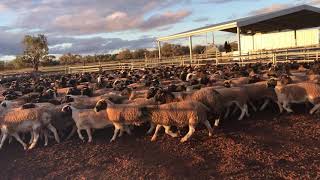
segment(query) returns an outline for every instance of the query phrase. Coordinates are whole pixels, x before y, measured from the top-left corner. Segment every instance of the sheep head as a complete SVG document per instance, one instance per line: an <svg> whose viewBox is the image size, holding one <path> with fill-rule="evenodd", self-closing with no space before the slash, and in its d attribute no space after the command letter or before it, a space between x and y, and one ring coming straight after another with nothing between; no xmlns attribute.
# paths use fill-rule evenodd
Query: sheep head
<svg viewBox="0 0 320 180"><path fill-rule="evenodd" d="M267 83L267 87L270 88L275 88L277 85L277 80L273 78L272 78L268 80Z"/></svg>
<svg viewBox="0 0 320 180"><path fill-rule="evenodd" d="M108 103L107 100L101 99L103 100L99 100L96 104L95 108L94 109L95 112L101 112L99 111L104 110L108 107Z"/></svg>
<svg viewBox="0 0 320 180"><path fill-rule="evenodd" d="M226 88L230 88L231 86L231 80L226 80L224 81L224 85Z"/></svg>
<svg viewBox="0 0 320 180"><path fill-rule="evenodd" d="M63 106L62 110L61 111L68 114L72 114L72 108L70 104Z"/></svg>
<svg viewBox="0 0 320 180"><path fill-rule="evenodd" d="M293 83L292 82L292 80L290 76L285 74L281 76L280 81L281 83L285 85Z"/></svg>

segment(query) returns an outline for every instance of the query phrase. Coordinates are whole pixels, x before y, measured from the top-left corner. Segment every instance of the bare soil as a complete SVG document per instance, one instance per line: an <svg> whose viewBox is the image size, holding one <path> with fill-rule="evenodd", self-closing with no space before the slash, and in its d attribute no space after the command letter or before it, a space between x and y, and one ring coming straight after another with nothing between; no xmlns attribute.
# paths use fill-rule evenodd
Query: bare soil
<svg viewBox="0 0 320 180"><path fill-rule="evenodd" d="M136 128L131 136L126 135L115 142L109 143L113 129L98 130L94 134L94 142L90 144L83 142L77 137L59 144L51 141L49 147L43 147L43 142L39 143L36 149L24 152L21 146L15 142L5 146L0 152L0 179L320 179L320 122L318 117L308 115L303 108L298 108L298 113L279 115L271 109L264 112L252 114L252 116L242 121L230 120L224 121L220 127L216 128L213 137L209 137L206 129L200 125L195 133L187 143L180 143L179 139L170 137L162 132L156 142L150 142L151 136L145 134L147 127ZM182 129L181 134L186 133L187 129Z"/></svg>

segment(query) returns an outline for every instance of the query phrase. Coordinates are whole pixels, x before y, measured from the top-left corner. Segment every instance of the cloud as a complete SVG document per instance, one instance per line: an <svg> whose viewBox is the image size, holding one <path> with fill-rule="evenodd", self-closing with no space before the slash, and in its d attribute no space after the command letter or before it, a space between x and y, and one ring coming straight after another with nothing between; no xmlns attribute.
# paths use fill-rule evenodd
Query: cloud
<svg viewBox="0 0 320 180"><path fill-rule="evenodd" d="M76 38L67 38L61 37L63 38L49 38L48 40L52 47L50 49L50 53L55 54L64 54L68 52L78 54L81 52L81 54L94 54L107 53L111 53L117 50L126 48L127 49L133 49L131 50L142 48L153 48L154 46L155 38L149 37L142 38L135 40L126 40L118 38L103 38L99 37L82 39Z"/></svg>
<svg viewBox="0 0 320 180"><path fill-rule="evenodd" d="M141 24L138 28L144 30L152 29L154 28L172 24L179 22L183 19L191 14L191 11L181 10L180 11L174 12L166 12L162 14L158 15L159 14L151 16L150 18L143 22Z"/></svg>
<svg viewBox="0 0 320 180"><path fill-rule="evenodd" d="M320 0L312 0L308 1L309 4L314 5L320 5Z"/></svg>
<svg viewBox="0 0 320 180"><path fill-rule="evenodd" d="M205 22L209 20L210 19L206 17L202 17L200 18L194 19L193 22Z"/></svg>
<svg viewBox="0 0 320 180"><path fill-rule="evenodd" d="M45 34L48 38L50 49L50 53L57 54L61 54L69 52L80 54L103 53L113 52L118 49L126 48L133 49L154 47L154 37L144 37L134 40L127 40L119 38L109 38L99 37L99 33L110 33L121 32L140 33L154 29L158 30L171 28L174 24L179 22L190 15L192 12L188 10L180 10L168 11L173 7L178 7L189 0L89 0L1 0L0 5L0 12L5 10L15 15L10 21L9 27L0 27L0 56L22 54L22 46L21 41L25 34L37 35L38 33ZM74 36L81 37L92 37L90 38L77 38Z"/></svg>
<svg viewBox="0 0 320 180"><path fill-rule="evenodd" d="M47 32L58 34L60 33L71 34L88 34L112 32L117 32L135 29L141 30L152 29L178 22L182 19L191 14L191 12L186 10L173 12L160 12L166 8L187 2L189 0L129 0L131 1L125 0L94 0L90 1L86 0L43 0L39 1L25 0L14 0L16 5L12 5L8 0L4 0L3 4L15 11L17 11L18 16L13 24L13 26L21 28L34 28L41 29ZM153 22L156 20L160 20L162 22ZM16 6L20 4L24 6ZM153 27L150 25L156 25ZM152 15L148 18L151 13Z"/></svg>
<svg viewBox="0 0 320 180"><path fill-rule="evenodd" d="M0 12L3 12L7 10L7 6L5 5L0 3Z"/></svg>
<svg viewBox="0 0 320 180"><path fill-rule="evenodd" d="M268 13L275 11L276 11L287 8L293 5L289 4L271 4L273 5L264 8L252 11L248 14L252 15L256 15Z"/></svg>
<svg viewBox="0 0 320 180"><path fill-rule="evenodd" d="M206 3L204 4L208 3L221 4L222 4L234 2L239 2L239 0L201 0L200 3ZM260 1L258 0L242 0L242 2L247 1Z"/></svg>
<svg viewBox="0 0 320 180"><path fill-rule="evenodd" d="M83 38L79 38L60 36L61 37L53 36L48 36L48 40L49 48L51 54L63 54L67 53L84 54L109 53L113 52L119 49L127 48L129 49L150 48L154 47L155 37L141 37L135 40L126 40L119 38L105 38L101 37ZM24 36L23 32L16 32L8 31L6 27L0 27L0 57L14 55L23 53L23 48L21 42Z"/></svg>

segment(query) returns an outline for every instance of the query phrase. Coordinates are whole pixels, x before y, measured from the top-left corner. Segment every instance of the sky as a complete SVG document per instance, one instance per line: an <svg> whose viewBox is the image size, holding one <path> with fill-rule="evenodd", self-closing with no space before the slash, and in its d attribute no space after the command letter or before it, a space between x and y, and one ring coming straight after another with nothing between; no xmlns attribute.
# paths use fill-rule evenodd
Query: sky
<svg viewBox="0 0 320 180"><path fill-rule="evenodd" d="M23 48L21 42L25 35L30 35L45 34L48 39L50 54L54 54L59 55L67 53L81 54L83 55L92 54L113 53L123 49L128 49L133 50L141 48L146 48L150 49L156 47L155 38L177 33L204 26L239 18L265 13L303 4L307 4L320 7L320 0L206 0L0 0L0 60L9 60L18 55L23 53ZM216 41L224 42L224 40L232 41L235 36L229 33L222 33L215 35ZM199 37L195 40L194 44L207 44L210 38L210 34ZM187 40L183 39L172 43L178 43L185 44Z"/></svg>

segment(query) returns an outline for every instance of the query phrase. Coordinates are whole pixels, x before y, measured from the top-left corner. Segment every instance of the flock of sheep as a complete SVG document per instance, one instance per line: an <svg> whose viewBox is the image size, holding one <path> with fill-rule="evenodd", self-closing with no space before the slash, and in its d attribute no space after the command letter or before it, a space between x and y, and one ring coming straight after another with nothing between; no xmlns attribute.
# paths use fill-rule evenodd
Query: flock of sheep
<svg viewBox="0 0 320 180"><path fill-rule="evenodd" d="M153 133L151 141L156 141L159 130L163 127L166 134L172 137L179 137L181 133L172 131L170 127L189 127L188 133L181 138L181 142L187 141L195 131L198 124L203 124L208 130L208 135L212 136L213 130L211 124L218 127L220 122L236 115L240 121L255 111L262 111L268 106L277 105L281 114L284 110L289 113L294 111L289 106L293 103L305 103L307 109L312 104L310 114L318 113L320 106L320 63L299 64L295 62L275 65L269 64L250 64L245 66L233 65L209 65L198 67L180 67L174 66L135 70L125 70L109 72L74 74L29 75L10 77L1 79L3 100L0 105L0 122L1 134L0 150L9 138L10 143L14 137L25 149L33 149L40 138L44 138L45 147L48 145L48 139L52 137L59 143L61 138L68 139L77 133L81 140L86 140L80 132L86 130L88 142L92 142L92 134L95 129L114 127L113 141L125 133L131 134L132 129L145 124L151 125L147 134ZM29 145L24 141L29 140Z"/></svg>

